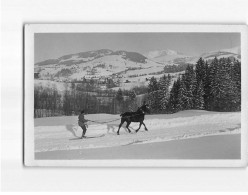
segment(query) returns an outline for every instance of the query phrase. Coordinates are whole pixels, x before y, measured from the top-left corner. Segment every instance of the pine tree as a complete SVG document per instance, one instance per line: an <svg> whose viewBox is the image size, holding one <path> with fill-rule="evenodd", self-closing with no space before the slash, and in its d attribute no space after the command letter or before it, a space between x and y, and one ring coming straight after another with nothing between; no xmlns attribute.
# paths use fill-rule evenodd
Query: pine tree
<svg viewBox="0 0 248 195"><path fill-rule="evenodd" d="M191 108L194 109L195 107L195 97L197 93L197 86L198 86L197 82L196 75L195 71L194 71L191 76L191 81L189 91L190 89L190 95L192 95L192 101L191 99L192 104Z"/></svg>
<svg viewBox="0 0 248 195"><path fill-rule="evenodd" d="M216 97L218 85L219 79L218 81L217 75L219 71L219 60L215 57L211 63L210 62L209 73L209 87L210 89L209 94L209 98L208 109L213 110L216 105Z"/></svg>
<svg viewBox="0 0 248 195"><path fill-rule="evenodd" d="M149 84L148 85L148 101L150 106L154 113L154 111L158 111L160 107L159 102L159 96L158 92L159 90L159 86L157 81L156 78L152 77L150 80Z"/></svg>
<svg viewBox="0 0 248 195"><path fill-rule="evenodd" d="M221 100L220 105L221 105L221 109L225 111L229 111L233 110L237 102L237 87L235 82L232 78L232 63L230 59L228 57L227 59L223 59L221 83L222 92L221 96Z"/></svg>
<svg viewBox="0 0 248 195"><path fill-rule="evenodd" d="M185 83L187 92L186 95L188 99L188 104L187 109L193 109L194 107L195 94L196 94L197 83L196 74L194 70L193 66L188 65L187 69L186 67L185 76Z"/></svg>
<svg viewBox="0 0 248 195"><path fill-rule="evenodd" d="M196 92L197 90L195 98L195 108L198 109L203 109L205 108L204 103L204 91L202 82L201 80L198 86Z"/></svg>
<svg viewBox="0 0 248 195"><path fill-rule="evenodd" d="M191 105L190 100L188 96L188 92L186 86L185 76L183 73L182 78L180 83L179 94L179 98L177 110L181 110L190 109Z"/></svg>
<svg viewBox="0 0 248 195"><path fill-rule="evenodd" d="M210 66L206 60L205 64L206 76L205 81L203 85L204 91L204 100L205 108L208 109L210 108L211 100L211 88L210 84L211 86L210 71Z"/></svg>
<svg viewBox="0 0 248 195"><path fill-rule="evenodd" d="M148 85L148 93L156 91L159 89L158 83L155 77L152 77L150 80L149 84Z"/></svg>
<svg viewBox="0 0 248 195"><path fill-rule="evenodd" d="M163 77L161 77L158 84L159 84L158 97L159 98L160 110L166 110L167 104L168 104L169 92L170 80L171 78L166 76L165 74Z"/></svg>
<svg viewBox="0 0 248 195"><path fill-rule="evenodd" d="M222 62L223 61L219 60L215 57L210 66L210 76L209 74L210 82L210 90L211 110L218 110L219 108L219 104L218 106L221 97L220 94L221 94L221 90L220 86L221 82L222 72L221 70Z"/></svg>
<svg viewBox="0 0 248 195"><path fill-rule="evenodd" d="M224 111L228 111L232 110L234 106L237 102L237 88L235 83L232 78L232 64L230 60L231 59L220 58L222 59L219 59L218 67L216 67L215 72L215 76L213 80L211 80L211 95L213 99L213 110Z"/></svg>
<svg viewBox="0 0 248 195"><path fill-rule="evenodd" d="M170 92L169 100L168 107L170 111L174 112L176 107L175 104L176 106L176 80L173 84L173 85Z"/></svg>
<svg viewBox="0 0 248 195"><path fill-rule="evenodd" d="M195 69L196 72L197 82L199 85L200 81L203 81L203 85L204 84L206 77L206 68L204 60L201 58L197 61Z"/></svg>
<svg viewBox="0 0 248 195"><path fill-rule="evenodd" d="M179 104L179 97L180 81L180 77L176 80L178 81L175 81L170 92L169 103L168 108L169 106L169 109L173 112L177 112L175 111L181 110L181 108Z"/></svg>
<svg viewBox="0 0 248 195"><path fill-rule="evenodd" d="M209 103L209 99L210 89L209 77L208 79L209 75L209 66L207 62L206 60L206 62L201 58L197 61L195 71L196 71L197 83L199 86L201 80L202 82L202 83L204 91L204 102L206 105L208 101Z"/></svg>
<svg viewBox="0 0 248 195"><path fill-rule="evenodd" d="M235 109L233 110L237 111L241 110L241 63L237 60L236 59L233 63L232 76L232 80L233 80L236 87L236 102Z"/></svg>

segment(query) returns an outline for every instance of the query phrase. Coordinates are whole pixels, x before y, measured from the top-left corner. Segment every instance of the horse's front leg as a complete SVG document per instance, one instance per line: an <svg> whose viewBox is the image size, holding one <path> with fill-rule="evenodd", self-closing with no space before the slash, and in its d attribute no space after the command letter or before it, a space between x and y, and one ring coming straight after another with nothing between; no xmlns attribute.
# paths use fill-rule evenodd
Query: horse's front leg
<svg viewBox="0 0 248 195"><path fill-rule="evenodd" d="M145 124L144 123L143 121L142 123L144 126L146 131L148 131L148 130Z"/></svg>
<svg viewBox="0 0 248 195"><path fill-rule="evenodd" d="M125 121L123 120L122 119L118 129L117 134L118 135L119 135L119 131L122 125Z"/></svg>
<svg viewBox="0 0 248 195"><path fill-rule="evenodd" d="M141 127L142 123L143 122L140 122L139 127L136 131L136 134L138 132Z"/></svg>

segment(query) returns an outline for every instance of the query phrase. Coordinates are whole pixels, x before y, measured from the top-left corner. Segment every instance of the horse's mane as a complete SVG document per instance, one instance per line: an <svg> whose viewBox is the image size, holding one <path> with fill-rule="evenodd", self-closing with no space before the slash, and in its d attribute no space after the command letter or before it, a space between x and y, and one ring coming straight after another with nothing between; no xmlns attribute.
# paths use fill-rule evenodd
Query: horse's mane
<svg viewBox="0 0 248 195"><path fill-rule="evenodd" d="M142 108L146 105L142 105L140 108L139 106L136 112L140 112L141 111L143 113L146 111Z"/></svg>

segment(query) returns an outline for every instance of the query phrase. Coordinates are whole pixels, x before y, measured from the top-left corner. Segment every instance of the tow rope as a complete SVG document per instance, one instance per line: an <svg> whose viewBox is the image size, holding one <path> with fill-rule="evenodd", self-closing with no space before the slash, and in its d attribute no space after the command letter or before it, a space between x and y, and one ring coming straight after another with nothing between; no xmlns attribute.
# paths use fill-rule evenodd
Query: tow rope
<svg viewBox="0 0 248 195"><path fill-rule="evenodd" d="M141 114L136 114L134 115L123 117L116 119L108 121L103 122L91 120L87 120L89 121L101 124L103 124L116 121L121 119L122 118L127 118L139 115Z"/></svg>
<svg viewBox="0 0 248 195"><path fill-rule="evenodd" d="M100 121L88 120L89 121L101 124L103 124L116 121L121 119L119 118L114 120L109 121L101 122Z"/></svg>

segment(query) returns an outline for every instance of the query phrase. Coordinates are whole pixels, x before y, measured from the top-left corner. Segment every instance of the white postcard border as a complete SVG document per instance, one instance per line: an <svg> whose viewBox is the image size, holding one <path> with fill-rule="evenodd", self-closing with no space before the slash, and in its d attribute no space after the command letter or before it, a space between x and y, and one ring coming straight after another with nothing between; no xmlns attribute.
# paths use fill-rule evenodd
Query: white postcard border
<svg viewBox="0 0 248 195"><path fill-rule="evenodd" d="M73 166L96 167L242 167L247 166L248 144L248 124L247 120L248 106L248 59L247 55L248 47L248 29L246 25L178 25L156 24L25 24L25 56L24 101L24 150L24 164L27 166ZM34 49L34 33L84 33L88 32L97 32L101 33L108 32L158 32L222 32L229 33L234 32L241 33L241 49L242 73L241 77L242 81L242 99L241 122L241 160L35 160L34 143L34 119L33 115L34 99Z"/></svg>

